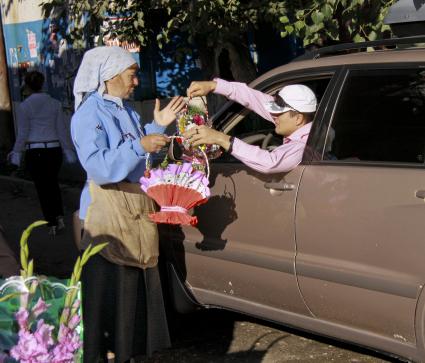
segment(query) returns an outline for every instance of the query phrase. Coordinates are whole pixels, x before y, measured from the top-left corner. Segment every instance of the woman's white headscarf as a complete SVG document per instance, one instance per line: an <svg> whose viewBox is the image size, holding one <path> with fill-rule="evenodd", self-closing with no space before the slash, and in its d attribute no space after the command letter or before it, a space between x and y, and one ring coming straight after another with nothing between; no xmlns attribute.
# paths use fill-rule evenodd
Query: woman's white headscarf
<svg viewBox="0 0 425 363"><path fill-rule="evenodd" d="M105 90L105 81L110 79L119 74L131 66L136 63L130 52L122 48L116 46L110 47L103 46L91 49L85 53L74 82L73 92L75 99L75 110L77 110L82 101L83 97L85 93L97 91L101 94L103 94Z"/></svg>

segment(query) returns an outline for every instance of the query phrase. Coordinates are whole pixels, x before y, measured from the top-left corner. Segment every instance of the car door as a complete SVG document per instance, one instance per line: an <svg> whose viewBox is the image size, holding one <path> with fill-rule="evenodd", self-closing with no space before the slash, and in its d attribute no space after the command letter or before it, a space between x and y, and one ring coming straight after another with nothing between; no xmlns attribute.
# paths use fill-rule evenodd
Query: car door
<svg viewBox="0 0 425 363"><path fill-rule="evenodd" d="M211 196L206 204L195 208L194 213L198 219L197 227L173 227L168 238L174 250L180 275L184 278L194 297L203 304L223 306L260 315L264 313L262 307L283 309L303 314L309 313L300 296L294 273L295 240L294 235L294 209L299 182L304 166L300 165L291 172L284 174L264 175L252 170L234 158L226 154L211 163L211 173L210 180ZM282 139L273 135L274 125L235 103L227 114L223 115L226 119L224 129L229 133L248 142L271 148L282 143ZM309 83L301 79L293 79L290 83L303 82L317 88L323 94L333 74L328 72ZM267 87L267 92L271 93L282 86L283 81L275 82ZM223 120L219 118L217 125Z"/></svg>
<svg viewBox="0 0 425 363"><path fill-rule="evenodd" d="M425 220L425 172L424 165L425 143L425 73L421 64L402 67L382 67L374 69L352 69L348 71L341 92L330 102L336 105L323 120L331 120L330 127L325 122L321 129L327 131L326 147L322 159L305 168L299 189L296 210L296 231L297 241L296 272L302 294L309 308L317 318L349 327L353 330L370 332L370 341L380 336L403 343L415 343L415 311L425 276L425 246L423 225Z"/></svg>

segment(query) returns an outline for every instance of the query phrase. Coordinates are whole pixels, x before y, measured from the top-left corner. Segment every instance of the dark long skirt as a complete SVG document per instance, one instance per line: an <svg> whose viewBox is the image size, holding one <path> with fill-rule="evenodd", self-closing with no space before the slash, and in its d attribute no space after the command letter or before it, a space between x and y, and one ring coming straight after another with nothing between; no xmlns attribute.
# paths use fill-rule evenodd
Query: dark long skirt
<svg viewBox="0 0 425 363"><path fill-rule="evenodd" d="M140 362L141 356L145 355L150 356L153 352L170 346L170 341L158 268L151 268L144 270L132 267L116 265L108 261L99 255L94 255L84 268L82 279L83 288L84 354L84 363L106 362L106 354L108 350L115 354L115 363L129 362L130 358L136 358L136 362Z"/></svg>
<svg viewBox="0 0 425 363"><path fill-rule="evenodd" d="M26 166L34 182L43 215L49 226L53 226L57 225L57 218L64 215L62 199L59 184L58 177L62 162L62 147L56 147L54 148L36 148L27 150L25 155L26 161Z"/></svg>

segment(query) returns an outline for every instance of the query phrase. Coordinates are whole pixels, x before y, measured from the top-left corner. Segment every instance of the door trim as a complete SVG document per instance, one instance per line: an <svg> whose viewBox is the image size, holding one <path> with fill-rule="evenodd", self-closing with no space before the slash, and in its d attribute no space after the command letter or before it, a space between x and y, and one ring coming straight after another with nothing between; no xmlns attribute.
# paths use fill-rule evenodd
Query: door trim
<svg viewBox="0 0 425 363"><path fill-rule="evenodd" d="M338 261L324 257L315 256L311 256L303 254L298 254L296 263L297 277L307 277L336 283L348 286L356 287L408 298L417 300L421 283L419 279L409 275L402 275L393 271L356 263L345 261Z"/></svg>
<svg viewBox="0 0 425 363"><path fill-rule="evenodd" d="M270 253L267 253L267 249L263 247L250 251L237 247L237 242L232 241L231 248L228 244L224 250L220 250L220 254L216 255L213 250L209 251L205 251L201 250L196 247L196 242L186 240L183 242L184 246L185 252L190 254L199 255L205 257L228 261L275 271L292 274L295 276L294 262L295 254L290 252L276 254L276 250L270 249ZM213 242L207 242L213 246Z"/></svg>

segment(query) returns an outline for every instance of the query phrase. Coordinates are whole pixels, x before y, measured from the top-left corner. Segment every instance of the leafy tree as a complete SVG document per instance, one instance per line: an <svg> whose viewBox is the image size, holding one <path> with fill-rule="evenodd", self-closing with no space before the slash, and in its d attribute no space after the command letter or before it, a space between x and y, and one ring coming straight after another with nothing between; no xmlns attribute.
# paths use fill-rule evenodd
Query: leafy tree
<svg viewBox="0 0 425 363"><path fill-rule="evenodd" d="M280 28L279 19L286 14L285 1L269 0L147 0L140 1L131 0L48 0L43 4L44 14L68 19L70 26L69 37L75 47L83 47L101 43L104 36L116 37L121 40L136 41L143 47L157 46L162 47L178 34L183 34L190 44L194 44L198 50L201 63L206 76L220 75L223 71L222 63L230 69L233 79L248 82L256 76L255 68L249 54L247 31L255 29L263 22L274 24ZM183 42L176 53L177 57L190 53L190 49ZM113 17L119 17L120 21L113 23L109 20Z"/></svg>
<svg viewBox="0 0 425 363"><path fill-rule="evenodd" d="M287 1L287 13L279 19L284 27L280 35L285 36L289 34L294 34L303 40L305 46L312 44L320 46L334 43L345 42L358 42L382 38L385 34L390 32L389 26L383 23L384 18L387 13L390 6L396 2L396 0L299 0L297 1Z"/></svg>
<svg viewBox="0 0 425 363"><path fill-rule="evenodd" d="M245 82L252 80L256 75L255 67L250 57L246 32L257 29L263 24L270 24L280 31L283 37L292 34L303 40L304 45L315 44L319 46L339 42L373 40L382 36L390 28L382 23L388 8L397 0L156 0L45 0L43 6L45 14L67 19L69 26L68 36L75 47L90 47L96 44L101 44L105 36L138 43L144 51L157 47L162 47L171 40L179 42L175 55L177 59L191 53L191 48L187 45L195 45L206 77L219 76ZM114 22L110 19L114 17L120 19Z"/></svg>

